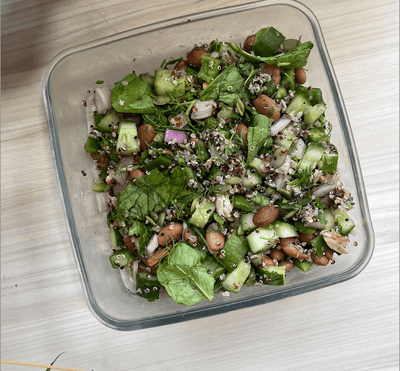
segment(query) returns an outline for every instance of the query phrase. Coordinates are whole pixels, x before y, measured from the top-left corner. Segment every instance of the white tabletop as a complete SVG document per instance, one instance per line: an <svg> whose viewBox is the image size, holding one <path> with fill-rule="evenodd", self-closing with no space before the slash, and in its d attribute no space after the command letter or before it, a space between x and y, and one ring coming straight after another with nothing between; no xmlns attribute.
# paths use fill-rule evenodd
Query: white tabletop
<svg viewBox="0 0 400 371"><path fill-rule="evenodd" d="M106 327L95 319L88 308L68 236L54 173L41 94L41 78L44 68L54 55L68 47L148 23L193 12L247 2L236 0L163 0L131 1L115 0L31 1L3 0L2 5L2 52L1 153L2 157L1 238L1 360L49 365L59 353L66 352L55 362L56 366L81 370L251 370L399 370L398 272L399 268L399 174L398 170L399 148L399 62L398 1L390 0L303 0L319 19L347 108L363 173L376 239L374 256L364 271L349 281L310 293L267 304L212 317L177 324L131 332L119 332ZM1 370L16 371L30 369L24 366L2 364Z"/></svg>

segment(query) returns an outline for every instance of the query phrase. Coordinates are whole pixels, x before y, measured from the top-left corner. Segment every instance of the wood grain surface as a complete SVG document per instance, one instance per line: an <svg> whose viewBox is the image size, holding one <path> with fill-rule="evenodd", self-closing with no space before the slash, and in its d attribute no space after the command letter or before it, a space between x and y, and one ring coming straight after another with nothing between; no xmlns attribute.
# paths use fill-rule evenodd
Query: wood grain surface
<svg viewBox="0 0 400 371"><path fill-rule="evenodd" d="M69 47L150 23L191 13L246 2L237 0L103 0L30 0L4 0L2 2L1 176L1 359L31 363L50 364L58 354L65 351L56 362L57 366L91 371L166 370L341 370L358 371L375 370L390 371L399 369L399 318L398 314L399 230L399 2L392 0L303 0L319 19L347 108L360 160L376 237L375 252L367 268L355 278L335 286L268 304L174 325L131 332L117 332L99 323L88 309L67 232L53 167L41 92L41 79L44 68L56 54ZM3 371L16 371L30 369L24 366L2 364Z"/></svg>

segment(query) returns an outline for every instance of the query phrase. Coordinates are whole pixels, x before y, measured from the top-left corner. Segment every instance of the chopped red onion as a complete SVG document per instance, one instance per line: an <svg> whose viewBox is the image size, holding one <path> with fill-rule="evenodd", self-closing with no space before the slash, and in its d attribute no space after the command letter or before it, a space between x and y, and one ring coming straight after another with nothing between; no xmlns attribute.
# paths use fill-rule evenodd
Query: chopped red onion
<svg viewBox="0 0 400 371"><path fill-rule="evenodd" d="M183 144L186 138L186 133L182 131L167 129L166 128L164 139L165 142L169 142L173 140L177 141L175 142Z"/></svg>

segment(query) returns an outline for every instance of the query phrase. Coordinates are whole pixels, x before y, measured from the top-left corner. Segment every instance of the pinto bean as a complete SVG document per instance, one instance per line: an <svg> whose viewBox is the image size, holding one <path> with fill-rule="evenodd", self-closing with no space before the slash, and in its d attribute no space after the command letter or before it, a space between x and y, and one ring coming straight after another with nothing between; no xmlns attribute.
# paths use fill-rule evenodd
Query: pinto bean
<svg viewBox="0 0 400 371"><path fill-rule="evenodd" d="M281 80L281 76L279 67L275 66L270 66L272 65L265 64L264 69L263 67L264 73L270 74L275 85L277 85L279 84Z"/></svg>
<svg viewBox="0 0 400 371"><path fill-rule="evenodd" d="M301 252L298 248L299 244L299 240L297 238L289 237L287 238L281 238L280 241L280 245L285 254L293 258L300 259L307 259L310 257L306 254Z"/></svg>
<svg viewBox="0 0 400 371"><path fill-rule="evenodd" d="M201 67L201 56L207 52L206 49L197 47L194 47L189 53L187 57L187 63L192 66L197 67Z"/></svg>
<svg viewBox="0 0 400 371"><path fill-rule="evenodd" d="M277 260L275 261L280 261L284 259L286 255L282 250L277 248L272 248L269 254L271 258Z"/></svg>
<svg viewBox="0 0 400 371"><path fill-rule="evenodd" d="M258 97L252 101L253 106L256 108L257 112L266 116L273 119L275 121L277 121L280 117L280 112L278 107L274 101L274 100L264 94L263 94Z"/></svg>
<svg viewBox="0 0 400 371"><path fill-rule="evenodd" d="M251 34L253 35L249 35L244 42L243 49L244 51L248 52L252 50L254 43L255 38L255 34Z"/></svg>
<svg viewBox="0 0 400 371"><path fill-rule="evenodd" d="M253 223L258 227L264 227L272 223L277 217L279 213L279 208L273 205L268 205L261 208L257 211L253 217Z"/></svg>
<svg viewBox="0 0 400 371"><path fill-rule="evenodd" d="M248 142L247 141L247 134L248 130L247 126L243 124L239 124L236 130L236 132L242 140L244 145L244 148L247 149Z"/></svg>
<svg viewBox="0 0 400 371"><path fill-rule="evenodd" d="M326 266L329 262L329 258L324 255L323 254L320 258L317 254L312 253L311 255L312 261L313 259L314 264L322 266Z"/></svg>
<svg viewBox="0 0 400 371"><path fill-rule="evenodd" d="M293 267L294 265L291 261L287 260L286 261L282 261L277 265L285 267L285 271L286 273L290 271Z"/></svg>
<svg viewBox="0 0 400 371"><path fill-rule="evenodd" d="M158 235L158 241L159 245L164 247L168 244L174 239L174 240L178 239L182 236L183 230L183 224L173 222L161 229Z"/></svg>
<svg viewBox="0 0 400 371"><path fill-rule="evenodd" d="M303 84L305 83L307 79L305 70L301 68L295 68L294 71L295 75L295 79L298 84Z"/></svg>

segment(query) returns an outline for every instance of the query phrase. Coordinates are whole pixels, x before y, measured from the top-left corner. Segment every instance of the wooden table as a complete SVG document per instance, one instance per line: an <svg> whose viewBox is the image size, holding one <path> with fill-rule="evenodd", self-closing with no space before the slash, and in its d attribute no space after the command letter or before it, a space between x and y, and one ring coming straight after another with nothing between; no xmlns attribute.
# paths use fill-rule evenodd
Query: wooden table
<svg viewBox="0 0 400 371"><path fill-rule="evenodd" d="M134 1L112 0L33 1L3 0L2 5L2 132L1 265L2 298L1 303L1 359L49 365L59 353L65 352L54 365L82 370L280 370L397 370L399 366L398 310L399 202L398 141L399 127L398 0L347 0L303 0L319 19L346 104L361 164L376 236L375 252L370 263L362 273L350 281L314 292L272 303L208 318L157 328L127 332L112 330L99 323L88 309L67 232L55 179L41 94L41 78L44 68L54 55L66 48L152 22L193 12L247 2L235 0L196 1L192 0ZM26 370L27 367L2 364L3 371Z"/></svg>

